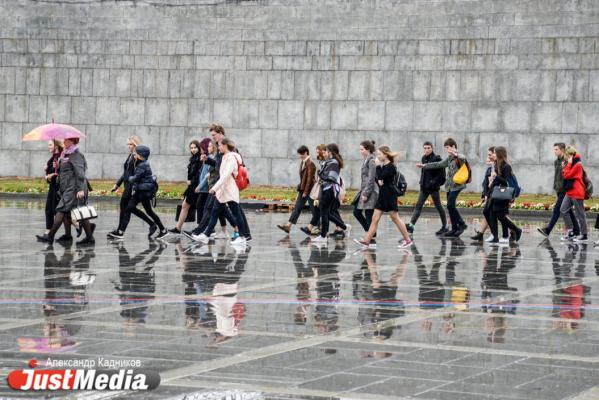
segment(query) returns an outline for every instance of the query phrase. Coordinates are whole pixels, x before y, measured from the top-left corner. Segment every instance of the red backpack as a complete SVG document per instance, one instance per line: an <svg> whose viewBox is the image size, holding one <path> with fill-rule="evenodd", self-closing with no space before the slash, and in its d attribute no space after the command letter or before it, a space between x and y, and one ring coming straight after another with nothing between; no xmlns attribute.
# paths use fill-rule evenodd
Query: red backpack
<svg viewBox="0 0 599 400"><path fill-rule="evenodd" d="M249 186L249 182L248 171L246 167L241 163L240 163L238 159L236 159L238 168L238 172L236 177L234 177L237 186L240 191L244 190L245 189Z"/></svg>

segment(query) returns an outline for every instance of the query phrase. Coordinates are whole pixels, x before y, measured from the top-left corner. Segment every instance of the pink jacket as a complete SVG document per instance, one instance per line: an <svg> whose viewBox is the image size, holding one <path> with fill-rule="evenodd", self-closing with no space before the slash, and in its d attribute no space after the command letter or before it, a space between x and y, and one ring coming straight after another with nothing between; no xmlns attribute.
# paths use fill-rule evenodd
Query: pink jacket
<svg viewBox="0 0 599 400"><path fill-rule="evenodd" d="M230 152L223 156L219 172L220 173L220 177L213 187L217 200L221 203L225 203L231 201L238 203L240 203L240 197L239 190L235 181L235 177L237 176L238 166L238 162L242 164L242 158L238 153Z"/></svg>

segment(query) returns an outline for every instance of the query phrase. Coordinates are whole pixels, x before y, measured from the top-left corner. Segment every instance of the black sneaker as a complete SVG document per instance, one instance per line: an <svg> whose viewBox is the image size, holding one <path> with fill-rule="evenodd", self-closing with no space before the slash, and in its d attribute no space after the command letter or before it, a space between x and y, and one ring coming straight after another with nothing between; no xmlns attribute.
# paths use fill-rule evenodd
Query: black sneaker
<svg viewBox="0 0 599 400"><path fill-rule="evenodd" d="M449 231L442 235L442 237L449 238L455 237L459 237L460 234L458 229L455 230L451 229L453 230Z"/></svg>
<svg viewBox="0 0 599 400"><path fill-rule="evenodd" d="M442 228L438 230L435 234L435 235L439 236L444 235L449 232L449 229L446 227L442 227Z"/></svg>
<svg viewBox="0 0 599 400"><path fill-rule="evenodd" d="M546 228L539 228L541 227L537 228L537 231L545 237L548 237L550 233L551 232L548 232Z"/></svg>
<svg viewBox="0 0 599 400"><path fill-rule="evenodd" d="M57 242L62 243L72 242L73 241L73 237L70 235L66 235L66 234L61 236L57 239L56 240Z"/></svg>
<svg viewBox="0 0 599 400"><path fill-rule="evenodd" d="M182 233L181 232L178 228L175 227L175 228L170 229L166 232L169 233L178 235Z"/></svg>
<svg viewBox="0 0 599 400"><path fill-rule="evenodd" d="M252 237L251 235L247 235L245 236L246 242L246 243L252 241Z"/></svg>
<svg viewBox="0 0 599 400"><path fill-rule="evenodd" d="M409 233L412 234L414 231L414 225L412 223L408 223L407 225L406 223L406 228Z"/></svg>
<svg viewBox="0 0 599 400"><path fill-rule="evenodd" d="M336 239L341 239L345 238L345 231L341 230L337 230L331 235Z"/></svg>
<svg viewBox="0 0 599 400"><path fill-rule="evenodd" d="M124 232L123 232L116 230L109 233L108 236L113 239L123 239L124 237Z"/></svg>
<svg viewBox="0 0 599 400"><path fill-rule="evenodd" d="M83 239L78 242L77 241L77 245L90 245L95 244L95 240L92 235Z"/></svg>
<svg viewBox="0 0 599 400"><path fill-rule="evenodd" d="M193 240L192 233L193 232L189 231L183 230L182 233L182 235L191 240Z"/></svg>
<svg viewBox="0 0 599 400"><path fill-rule="evenodd" d="M48 236L49 235L43 234L45 235L36 235L37 241L45 243L52 244L54 240L53 238Z"/></svg>
<svg viewBox="0 0 599 400"><path fill-rule="evenodd" d="M112 238L112 234L114 233L118 233L118 229L116 229L106 234L107 238Z"/></svg>
<svg viewBox="0 0 599 400"><path fill-rule="evenodd" d="M155 233L158 228L156 224L154 224L150 226L149 229L148 233L148 237L150 237Z"/></svg>
<svg viewBox="0 0 599 400"><path fill-rule="evenodd" d="M460 225L457 229L458 233L459 232L458 236L459 236L463 233L465 232L468 227L468 225L464 224Z"/></svg>
<svg viewBox="0 0 599 400"><path fill-rule="evenodd" d="M159 234L158 234L156 238L158 239L162 239L168 235L169 233L170 232L165 229L163 230L161 230Z"/></svg>
<svg viewBox="0 0 599 400"><path fill-rule="evenodd" d="M482 241L484 238L484 234L482 232L476 231L476 234L470 238L473 240L476 241Z"/></svg>
<svg viewBox="0 0 599 400"><path fill-rule="evenodd" d="M283 231L288 234L290 233L290 226L286 224L278 224L277 227Z"/></svg>
<svg viewBox="0 0 599 400"><path fill-rule="evenodd" d="M311 236L311 230L307 227L301 227L300 230L306 234L306 235Z"/></svg>

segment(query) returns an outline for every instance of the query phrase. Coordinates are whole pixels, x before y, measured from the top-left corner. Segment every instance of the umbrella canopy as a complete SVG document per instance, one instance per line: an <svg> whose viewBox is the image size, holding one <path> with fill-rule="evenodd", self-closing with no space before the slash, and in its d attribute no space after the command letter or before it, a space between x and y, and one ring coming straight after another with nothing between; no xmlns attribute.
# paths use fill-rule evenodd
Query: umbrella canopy
<svg viewBox="0 0 599 400"><path fill-rule="evenodd" d="M82 132L71 126L52 122L52 123L40 126L27 133L22 139L22 141L32 141L55 140L62 140L72 138L81 138L86 136Z"/></svg>

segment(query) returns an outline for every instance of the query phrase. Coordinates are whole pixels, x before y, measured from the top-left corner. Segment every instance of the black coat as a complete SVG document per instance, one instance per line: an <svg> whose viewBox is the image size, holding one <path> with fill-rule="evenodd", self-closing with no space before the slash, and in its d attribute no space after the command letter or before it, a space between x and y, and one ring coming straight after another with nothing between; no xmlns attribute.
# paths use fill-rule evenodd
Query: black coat
<svg viewBox="0 0 599 400"><path fill-rule="evenodd" d="M187 168L187 180L191 182L189 186L195 189L199 183L199 178L203 163L200 159L199 152L198 154L191 156Z"/></svg>
<svg viewBox="0 0 599 400"><path fill-rule="evenodd" d="M498 172L492 184L490 189L490 193L492 193L493 188L497 186L509 186L509 180L513 174L511 165L505 163L502 167ZM508 212L509 208L510 201L504 201L492 200L493 212Z"/></svg>
<svg viewBox="0 0 599 400"><path fill-rule="evenodd" d="M489 188L489 184L491 173L492 175L493 168L491 165L490 168L489 166L485 172L485 173L482 184L482 189L481 198L489 197L490 199L491 193L491 188Z"/></svg>
<svg viewBox="0 0 599 400"><path fill-rule="evenodd" d="M135 159L133 155L134 154L130 154L123 165L123 173L116 183L117 187L124 183L125 192L131 192L131 186L129 182L129 177L134 174L135 166Z"/></svg>
<svg viewBox="0 0 599 400"><path fill-rule="evenodd" d="M446 177L445 176L445 169L421 169L420 186L420 191L427 193L432 193L439 190L441 186L445 184ZM442 161L442 158L434 153L432 153L428 156L424 155L421 160L421 164L426 164L434 162L438 162Z"/></svg>

